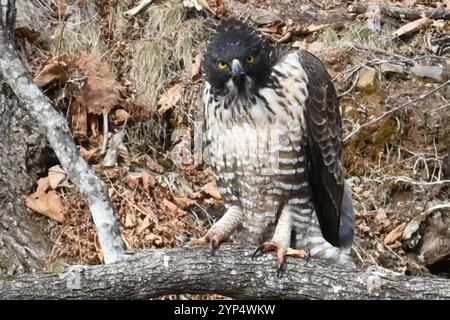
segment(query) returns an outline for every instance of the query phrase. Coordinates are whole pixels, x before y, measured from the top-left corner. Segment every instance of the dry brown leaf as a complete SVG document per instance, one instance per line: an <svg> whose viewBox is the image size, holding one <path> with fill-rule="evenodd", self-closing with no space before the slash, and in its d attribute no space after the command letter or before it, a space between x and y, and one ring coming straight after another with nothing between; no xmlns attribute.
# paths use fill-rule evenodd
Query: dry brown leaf
<svg viewBox="0 0 450 320"><path fill-rule="evenodd" d="M138 161L143 161L149 170L159 173L164 173L164 168L160 165L152 158L147 154L145 154L137 158Z"/></svg>
<svg viewBox="0 0 450 320"><path fill-rule="evenodd" d="M274 22L269 25L262 28L259 28L259 31L269 34L274 34L279 33L280 29L284 26L284 22L283 22L280 20Z"/></svg>
<svg viewBox="0 0 450 320"><path fill-rule="evenodd" d="M424 17L408 23L404 25L392 33L394 37L399 37L405 34L418 31L426 26L427 26L433 23L433 21L426 17Z"/></svg>
<svg viewBox="0 0 450 320"><path fill-rule="evenodd" d="M177 210L177 216L180 217L186 216L188 213L188 212L179 208Z"/></svg>
<svg viewBox="0 0 450 320"><path fill-rule="evenodd" d="M49 184L51 188L55 190L57 188L61 186L68 186L68 178L66 172L58 165L49 168L48 172Z"/></svg>
<svg viewBox="0 0 450 320"><path fill-rule="evenodd" d="M144 239L153 243L156 245L161 245L162 241L162 237L159 235L153 234L155 233L151 233L146 235L145 235Z"/></svg>
<svg viewBox="0 0 450 320"><path fill-rule="evenodd" d="M406 223L402 223L394 229L387 235L386 236L383 241L385 245L388 245L394 242L401 237L406 226Z"/></svg>
<svg viewBox="0 0 450 320"><path fill-rule="evenodd" d="M71 116L71 120L74 132L79 135L85 137L87 136L88 126L88 121L87 106L76 99L74 99L71 106L70 110Z"/></svg>
<svg viewBox="0 0 450 320"><path fill-rule="evenodd" d="M98 116L97 118L93 119L90 122L90 126L91 136L90 138L97 142L102 141L103 141L103 130L102 132L103 127L100 124L98 120L99 120Z"/></svg>
<svg viewBox="0 0 450 320"><path fill-rule="evenodd" d="M22 27L20 27L15 29L15 36L18 38L25 38L31 43L32 43L37 40L41 33L33 30L26 26Z"/></svg>
<svg viewBox="0 0 450 320"><path fill-rule="evenodd" d="M109 187L111 188L108 188L108 194L111 199L112 199L115 194L115 189L113 187Z"/></svg>
<svg viewBox="0 0 450 320"><path fill-rule="evenodd" d="M27 207L56 221L63 223L65 219L64 216L64 212L65 210L61 200L60 195L56 191L52 190L48 191L50 187L50 183L48 178L43 178L38 180L38 186L36 192L27 196L25 199L25 203Z"/></svg>
<svg viewBox="0 0 450 320"><path fill-rule="evenodd" d="M210 182L208 183L202 187L202 191L208 194L217 200L221 200L222 198L222 197L219 192L215 183L214 182Z"/></svg>
<svg viewBox="0 0 450 320"><path fill-rule="evenodd" d="M42 178L37 181L37 188L35 194L38 196L45 194L50 187L50 183L48 177L44 177L46 178Z"/></svg>
<svg viewBox="0 0 450 320"><path fill-rule="evenodd" d="M122 109L117 109L115 112L115 118L114 123L115 125L119 125L127 122L130 116L129 113Z"/></svg>
<svg viewBox="0 0 450 320"><path fill-rule="evenodd" d="M160 97L158 101L158 105L161 107L157 110L161 115L163 114L176 105L181 99L184 93L185 88L183 84L178 83L173 86L166 91L168 92L163 93Z"/></svg>
<svg viewBox="0 0 450 320"><path fill-rule="evenodd" d="M198 53L200 54L197 54L191 67L191 79L194 80L198 79L201 74L201 72L203 61L203 57L202 53Z"/></svg>
<svg viewBox="0 0 450 320"><path fill-rule="evenodd" d="M200 200L204 198L204 196L202 192L192 192L194 193L190 193L189 196L192 199Z"/></svg>
<svg viewBox="0 0 450 320"><path fill-rule="evenodd" d="M156 178L152 175L145 171L144 170L141 174L142 178L143 189L147 192L151 191L150 190L150 187L152 187L156 185Z"/></svg>
<svg viewBox="0 0 450 320"><path fill-rule="evenodd" d="M178 207L177 205L167 199L163 199L162 203L166 209L169 214L174 215L176 212L177 214Z"/></svg>
<svg viewBox="0 0 450 320"><path fill-rule="evenodd" d="M155 224L159 223L158 222L158 218L157 217L151 208L146 205L142 203L140 203L137 205L141 212L142 213L143 213Z"/></svg>
<svg viewBox="0 0 450 320"><path fill-rule="evenodd" d="M117 151L120 157L123 159L124 163L129 164L130 162L130 154L127 147L123 144L121 144L117 146Z"/></svg>
<svg viewBox="0 0 450 320"><path fill-rule="evenodd" d="M300 25L296 25L289 29L293 34L298 35L303 35L312 33L316 31L318 31L330 25L328 24L311 24L305 27Z"/></svg>
<svg viewBox="0 0 450 320"><path fill-rule="evenodd" d="M125 219L125 228L133 228L136 224L136 219L135 215L128 213L127 212Z"/></svg>
<svg viewBox="0 0 450 320"><path fill-rule="evenodd" d="M84 159L88 161L92 160L99 155L100 151L99 149L95 148L88 150L84 149L86 148L80 147L79 151L81 155Z"/></svg>
<svg viewBox="0 0 450 320"><path fill-rule="evenodd" d="M186 209L191 206L197 203L198 202L194 200L187 197L174 197L174 199L173 199L175 204L182 209Z"/></svg>
<svg viewBox="0 0 450 320"><path fill-rule="evenodd" d="M290 32L288 32L283 35L283 36L276 40L278 43L282 43L287 42L291 39L292 35L292 33Z"/></svg>
<svg viewBox="0 0 450 320"><path fill-rule="evenodd" d="M328 24L310 24L309 26L308 24L307 31L310 33L314 33L312 32L318 31L330 25Z"/></svg>
<svg viewBox="0 0 450 320"><path fill-rule="evenodd" d="M75 100L80 104L86 107L86 111L91 114L102 115L103 113L107 113L116 105L120 103L120 95L119 91L120 85L116 80L115 74L113 73L108 64L102 62L96 57L82 52L77 58L78 67L86 78L86 82L81 90L80 94Z"/></svg>
<svg viewBox="0 0 450 320"><path fill-rule="evenodd" d="M140 234L151 225L150 218L151 217L147 216L143 219L138 218L137 223L138 225L136 230L136 234L138 235Z"/></svg>
<svg viewBox="0 0 450 320"><path fill-rule="evenodd" d="M51 84L58 82L64 83L68 80L69 76L76 68L73 61L68 58L67 53L59 56L50 56L42 65L40 69L35 76L33 80L39 87L45 87Z"/></svg>
<svg viewBox="0 0 450 320"><path fill-rule="evenodd" d="M127 172L126 177L127 184L132 185L130 186L135 186L140 179L142 179L142 172Z"/></svg>

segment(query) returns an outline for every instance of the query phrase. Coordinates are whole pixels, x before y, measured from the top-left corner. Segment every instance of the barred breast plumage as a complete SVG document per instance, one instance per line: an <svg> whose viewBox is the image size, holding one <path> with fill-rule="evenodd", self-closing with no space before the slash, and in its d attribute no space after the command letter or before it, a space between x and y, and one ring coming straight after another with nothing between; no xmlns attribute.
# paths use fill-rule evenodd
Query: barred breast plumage
<svg viewBox="0 0 450 320"><path fill-rule="evenodd" d="M302 136L305 134L301 119L303 114L302 106L306 98L306 75L299 63L297 53L291 53L285 57L284 61L275 67L270 81L271 85L259 91L257 96L253 101L247 97L235 96L235 101L229 101L225 98L215 100L209 93L208 85L205 90L205 98L206 140L210 163L216 174L219 189L225 200L226 206L237 205L242 207L245 212L242 228L235 237L239 241L254 244L258 244L272 236L279 207L291 203L296 205L308 202L307 180L305 174L305 156L302 147ZM286 99L281 101L281 96Z"/></svg>

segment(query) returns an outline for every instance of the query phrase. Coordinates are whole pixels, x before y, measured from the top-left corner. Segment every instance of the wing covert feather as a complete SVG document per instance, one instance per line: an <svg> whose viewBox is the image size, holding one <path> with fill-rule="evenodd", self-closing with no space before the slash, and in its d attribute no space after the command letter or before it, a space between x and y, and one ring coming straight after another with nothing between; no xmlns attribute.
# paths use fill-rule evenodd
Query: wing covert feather
<svg viewBox="0 0 450 320"><path fill-rule="evenodd" d="M305 118L308 136L307 154L309 162L308 173L308 178L311 190L311 195L324 238L335 246L339 246L339 226L344 188L342 150L342 140L341 135L342 129L340 112L336 92L329 75L322 62L312 54L306 51L300 51L299 55L301 64L308 77L308 97L305 103Z"/></svg>

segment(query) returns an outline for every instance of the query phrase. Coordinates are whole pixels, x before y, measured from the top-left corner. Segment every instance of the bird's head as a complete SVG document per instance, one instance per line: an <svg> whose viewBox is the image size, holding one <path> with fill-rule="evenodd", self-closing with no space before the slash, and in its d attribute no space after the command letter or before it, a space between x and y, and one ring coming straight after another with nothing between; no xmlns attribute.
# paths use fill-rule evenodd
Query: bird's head
<svg viewBox="0 0 450 320"><path fill-rule="evenodd" d="M210 39L205 56L205 69L207 80L213 89L219 92L227 93L232 92L239 94L247 94L254 91L265 83L270 74L272 65L274 64L274 50L266 38L258 31L251 26L233 17L225 18L217 27L215 33Z"/></svg>

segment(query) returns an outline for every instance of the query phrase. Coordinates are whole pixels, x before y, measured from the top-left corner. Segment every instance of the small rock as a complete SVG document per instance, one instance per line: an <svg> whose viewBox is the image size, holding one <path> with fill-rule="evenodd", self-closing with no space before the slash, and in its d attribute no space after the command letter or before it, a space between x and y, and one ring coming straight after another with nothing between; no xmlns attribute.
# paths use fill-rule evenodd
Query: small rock
<svg viewBox="0 0 450 320"><path fill-rule="evenodd" d="M307 48L308 48L308 51L313 52L311 53L317 54L323 51L326 47L325 43L324 42L316 41L311 43L310 43Z"/></svg>
<svg viewBox="0 0 450 320"><path fill-rule="evenodd" d="M409 221L404 230L402 235L402 239L405 240L409 240L414 234L419 229L420 225L424 219L424 216L419 215L419 216Z"/></svg>
<svg viewBox="0 0 450 320"><path fill-rule="evenodd" d="M427 26L431 25L434 21L426 17L422 17L422 18L416 20L408 23L398 29L393 33L394 37L399 37L406 34L416 32Z"/></svg>
<svg viewBox="0 0 450 320"><path fill-rule="evenodd" d="M281 21L280 17L268 10L260 8L255 8L251 14L251 17L255 24L259 26L264 25L268 25L276 22Z"/></svg>
<svg viewBox="0 0 450 320"><path fill-rule="evenodd" d="M442 82L445 81L446 75L446 71L444 67L442 66L415 66L410 68L410 70L413 76L421 78L425 78L433 80L438 82Z"/></svg>
<svg viewBox="0 0 450 320"><path fill-rule="evenodd" d="M359 75L359 79L357 84L357 88L361 91L368 94L372 93L376 91L378 86L377 73L376 69L371 67L366 67L362 68Z"/></svg>
<svg viewBox="0 0 450 320"><path fill-rule="evenodd" d="M394 74L392 73L399 74L404 74L405 72L404 68L401 66L397 64L391 63L382 63L380 67L382 75L383 74Z"/></svg>

